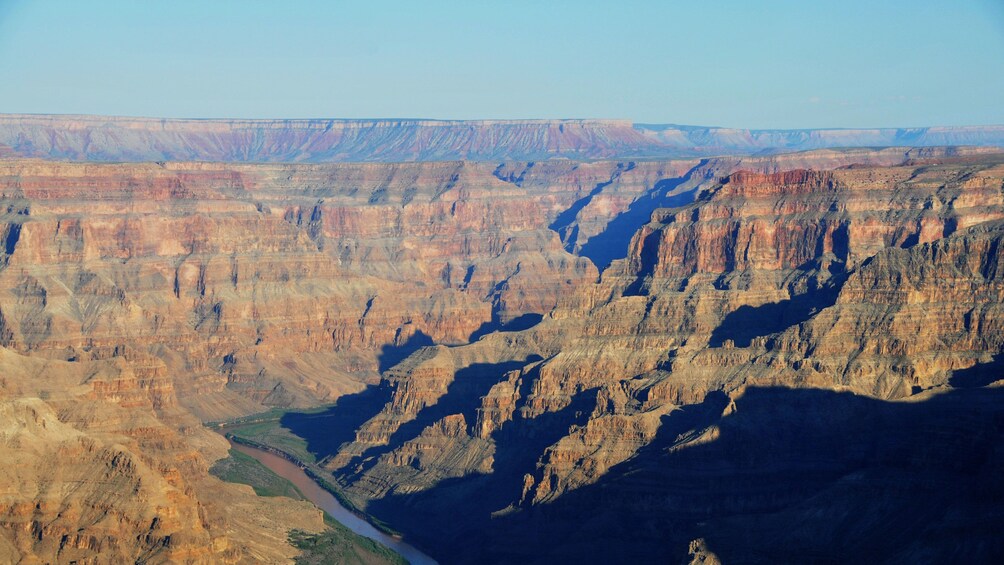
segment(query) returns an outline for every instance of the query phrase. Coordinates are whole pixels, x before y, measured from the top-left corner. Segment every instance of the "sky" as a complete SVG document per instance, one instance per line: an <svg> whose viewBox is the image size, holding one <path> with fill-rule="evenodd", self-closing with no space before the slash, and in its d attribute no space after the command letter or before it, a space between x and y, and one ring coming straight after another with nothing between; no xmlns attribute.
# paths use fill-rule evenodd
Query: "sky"
<svg viewBox="0 0 1004 565"><path fill-rule="evenodd" d="M759 128L880 127L1004 124L1004 0L835 0L489 1L128 0L0 0L0 112L208 118L419 118L446 119L613 118L640 122Z"/></svg>

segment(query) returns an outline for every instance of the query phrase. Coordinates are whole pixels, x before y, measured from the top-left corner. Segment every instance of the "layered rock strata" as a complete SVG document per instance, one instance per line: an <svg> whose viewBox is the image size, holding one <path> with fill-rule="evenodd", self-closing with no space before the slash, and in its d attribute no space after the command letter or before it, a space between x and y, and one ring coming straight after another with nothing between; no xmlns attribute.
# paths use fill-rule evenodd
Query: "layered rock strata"
<svg viewBox="0 0 1004 565"><path fill-rule="evenodd" d="M646 521L640 491L661 497L662 488L619 474L637 459L661 461L666 450L702 450L720 439L723 427L742 420L743 398L760 387L777 386L842 391L881 400L858 408L879 421L901 411L906 402L930 399L915 414L944 423L944 410L965 404L955 389L988 385L1001 378L1001 240L1004 236L1004 167L999 156L954 159L928 154L896 166L852 166L828 170L777 167L777 161L747 161L748 169L694 184L695 200L653 211L652 220L633 237L628 257L613 262L597 284L583 286L528 331L488 335L470 346L425 348L385 374L373 415L326 463L353 499L449 555L472 536L501 553L463 553L457 560L492 558L530 559L536 550L561 552L585 540L582 530L611 541L637 537L644 547L686 554L691 539L657 539L676 511L730 520L730 532L742 529L742 513L788 508L757 498L755 483L742 483L719 510L702 510L689 499L679 506L668 500ZM634 506L622 511L652 530L604 534L591 527L540 518L573 499L579 509L622 494ZM821 452L820 470L833 479L874 464L840 451L830 465ZM997 423L966 446L964 457L993 458L1000 448ZM755 541L695 530L691 521L682 531L708 533L693 546L714 551L716 542L733 551ZM523 554L494 537L510 526L522 536L543 529ZM846 397L822 395L819 418L831 418ZM781 443L776 454L785 461L773 474L795 472L790 443ZM980 422L998 421L996 403L978 400ZM964 511L966 507L938 497L924 510ZM903 457L922 457L920 439L911 433ZM969 469L939 468L935 475L963 481ZM974 533L984 558L995 551L988 535ZM618 477L612 494L592 488L613 476ZM772 527L796 528L788 513ZM861 548L874 548L881 540L867 536ZM713 459L699 458L685 465L715 465ZM613 518L601 512L595 523L610 525ZM936 555L952 555L949 546L936 546ZM781 552L774 559L797 559L799 554Z"/></svg>
<svg viewBox="0 0 1004 565"><path fill-rule="evenodd" d="M177 406L170 380L151 388L145 376L120 359L69 362L24 356L0 347L0 456L6 476L0 489L0 560L7 562L72 562L105 563L138 562L235 563L253 561L283 562L299 554L286 540L291 528L318 533L325 528L320 511L305 502L257 497L249 487L224 483L208 475L209 463L227 455L227 442Z"/></svg>
<svg viewBox="0 0 1004 565"><path fill-rule="evenodd" d="M0 114L0 156L103 162L200 161L235 162L398 162L463 160L472 161L540 161L563 158L583 161L692 158L709 156L789 152L841 147L944 146L1004 146L1004 126L789 130L762 130L658 124L636 124L623 120L572 119L562 120L342 120L334 119L256 120L135 118L76 115L32 115Z"/></svg>
<svg viewBox="0 0 1004 565"><path fill-rule="evenodd" d="M1000 344L999 224L1004 215L1002 158L973 150L830 150L768 157L675 161L244 165L209 163L92 164L9 159L0 166L0 407L10 424L0 437L4 460L17 462L10 489L0 497L0 554L13 560L275 561L294 557L287 531L323 529L319 514L290 501L262 501L244 487L226 486L207 474L208 465L225 455L226 443L198 424L272 408L337 402L331 412L333 434L349 439L324 461L351 499L438 552L474 535L481 553L455 553L455 560L577 556L611 519L606 513L578 529L566 517L598 503L608 483L639 533L606 539L638 539L637 558L652 558L652 551L713 553L742 547L740 512L765 510L759 497L739 488L716 518L734 526L726 537L672 521L680 508L699 516L693 500L655 507L650 521L636 519L665 455L713 444L732 424L742 438L748 424L733 418L765 384L843 390L881 400L935 399L950 389L991 384ZM963 455L997 461L985 448L994 436L980 433ZM526 535L525 552L483 534L492 531ZM993 405L979 400L973 421L993 431ZM881 404L866 405L876 419L907 426ZM342 418L338 408L355 403L351 419ZM960 477L951 467L929 480ZM658 542L669 521L678 533ZM784 531L787 518L779 514L773 531Z"/></svg>

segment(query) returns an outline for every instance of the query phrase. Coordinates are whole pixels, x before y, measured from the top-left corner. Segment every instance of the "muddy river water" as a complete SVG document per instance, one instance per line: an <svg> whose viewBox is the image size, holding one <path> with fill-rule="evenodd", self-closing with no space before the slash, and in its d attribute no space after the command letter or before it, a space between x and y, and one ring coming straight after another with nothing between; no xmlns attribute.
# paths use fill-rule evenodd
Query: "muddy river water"
<svg viewBox="0 0 1004 565"><path fill-rule="evenodd" d="M436 565L436 561L408 543L380 531L364 519L342 506L334 496L314 481L297 465L275 454L248 446L231 442L231 448L253 457L275 473L291 482L314 504L326 512L343 525L355 533L374 540L388 547L401 555L413 565Z"/></svg>

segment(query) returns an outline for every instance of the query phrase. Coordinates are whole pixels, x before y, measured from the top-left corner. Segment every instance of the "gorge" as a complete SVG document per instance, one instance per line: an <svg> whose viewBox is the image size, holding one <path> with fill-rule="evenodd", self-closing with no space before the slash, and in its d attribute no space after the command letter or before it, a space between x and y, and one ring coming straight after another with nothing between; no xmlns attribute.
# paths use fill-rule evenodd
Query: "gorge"
<svg viewBox="0 0 1004 565"><path fill-rule="evenodd" d="M1004 148L1001 128L778 132L651 126L600 120L513 122L186 121L7 115L0 118L0 455L10 480L0 488L0 558L14 562L284 562L305 555L290 536L331 533L322 512L304 500L263 495L210 473L231 447L206 424L252 421L244 437L310 461L347 501L442 563L617 562L992 561L1003 554L1004 406L999 399L1004 371ZM344 537L361 563L391 560Z"/></svg>

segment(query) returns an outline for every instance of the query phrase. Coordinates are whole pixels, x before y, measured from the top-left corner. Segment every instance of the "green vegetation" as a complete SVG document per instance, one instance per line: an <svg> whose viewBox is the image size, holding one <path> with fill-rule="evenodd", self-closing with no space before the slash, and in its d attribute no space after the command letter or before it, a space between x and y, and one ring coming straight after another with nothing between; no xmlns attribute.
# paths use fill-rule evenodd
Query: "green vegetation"
<svg viewBox="0 0 1004 565"><path fill-rule="evenodd" d="M226 426L226 431L238 439L246 440L252 444L265 445L281 451L304 463L309 464L317 463L314 455L309 451L305 440L295 435L289 430L281 426L278 415L271 419L260 419L251 423Z"/></svg>
<svg viewBox="0 0 1004 565"><path fill-rule="evenodd" d="M210 473L225 481L230 482L250 485L259 496L283 496L297 500L307 500L294 484L284 478L277 475L254 458L231 448L228 458L216 462L210 469Z"/></svg>
<svg viewBox="0 0 1004 565"><path fill-rule="evenodd" d="M325 522L330 528L319 534L312 534L297 530L290 531L289 542L303 553L295 559L297 564L314 565L334 563L366 565L389 564L404 564L408 563L401 556L374 541L355 534L326 514Z"/></svg>
<svg viewBox="0 0 1004 565"><path fill-rule="evenodd" d="M279 420L288 410L280 408L272 408L267 411L253 414L229 420L213 421L207 421L204 425L215 428L230 427L270 420Z"/></svg>
<svg viewBox="0 0 1004 565"><path fill-rule="evenodd" d="M393 536L400 536L401 533L393 529L386 523L371 515L367 514L360 509L350 500L334 485L326 479L324 475L320 474L312 468L308 467L304 471L312 480L333 496L345 508L365 518L372 526L386 534Z"/></svg>
<svg viewBox="0 0 1004 565"><path fill-rule="evenodd" d="M253 447L278 450L306 465L305 473L331 494L345 507L362 514L322 473L313 454L308 450L306 441L281 425L281 419L286 410L274 409L267 412L230 421L208 424L220 428L236 443L242 443ZM372 540L356 534L325 513L325 522L330 528L319 535L295 530L290 533L290 543L304 552L295 562L304 564L335 563L380 564L389 563L403 564L408 562L391 550ZM300 499L305 499L292 483L277 475L250 456L231 449L231 457L215 464L211 472L224 480L251 485L260 496L287 496ZM371 516L366 516L372 525L388 534L398 534L392 528ZM292 496L274 481L284 483L296 493ZM323 412L324 407L302 412ZM275 481L262 477L262 473L270 475Z"/></svg>
<svg viewBox="0 0 1004 565"><path fill-rule="evenodd" d="M324 520L328 529L321 533L315 534L293 529L289 537L290 544L302 551L295 562L305 564L321 564L338 563L367 565L404 564L405 560L391 550L374 541L354 533L325 513ZM224 481L250 485L259 496L283 496L298 500L308 500L289 480L279 476L252 457L231 448L228 458L216 462L209 471Z"/></svg>

